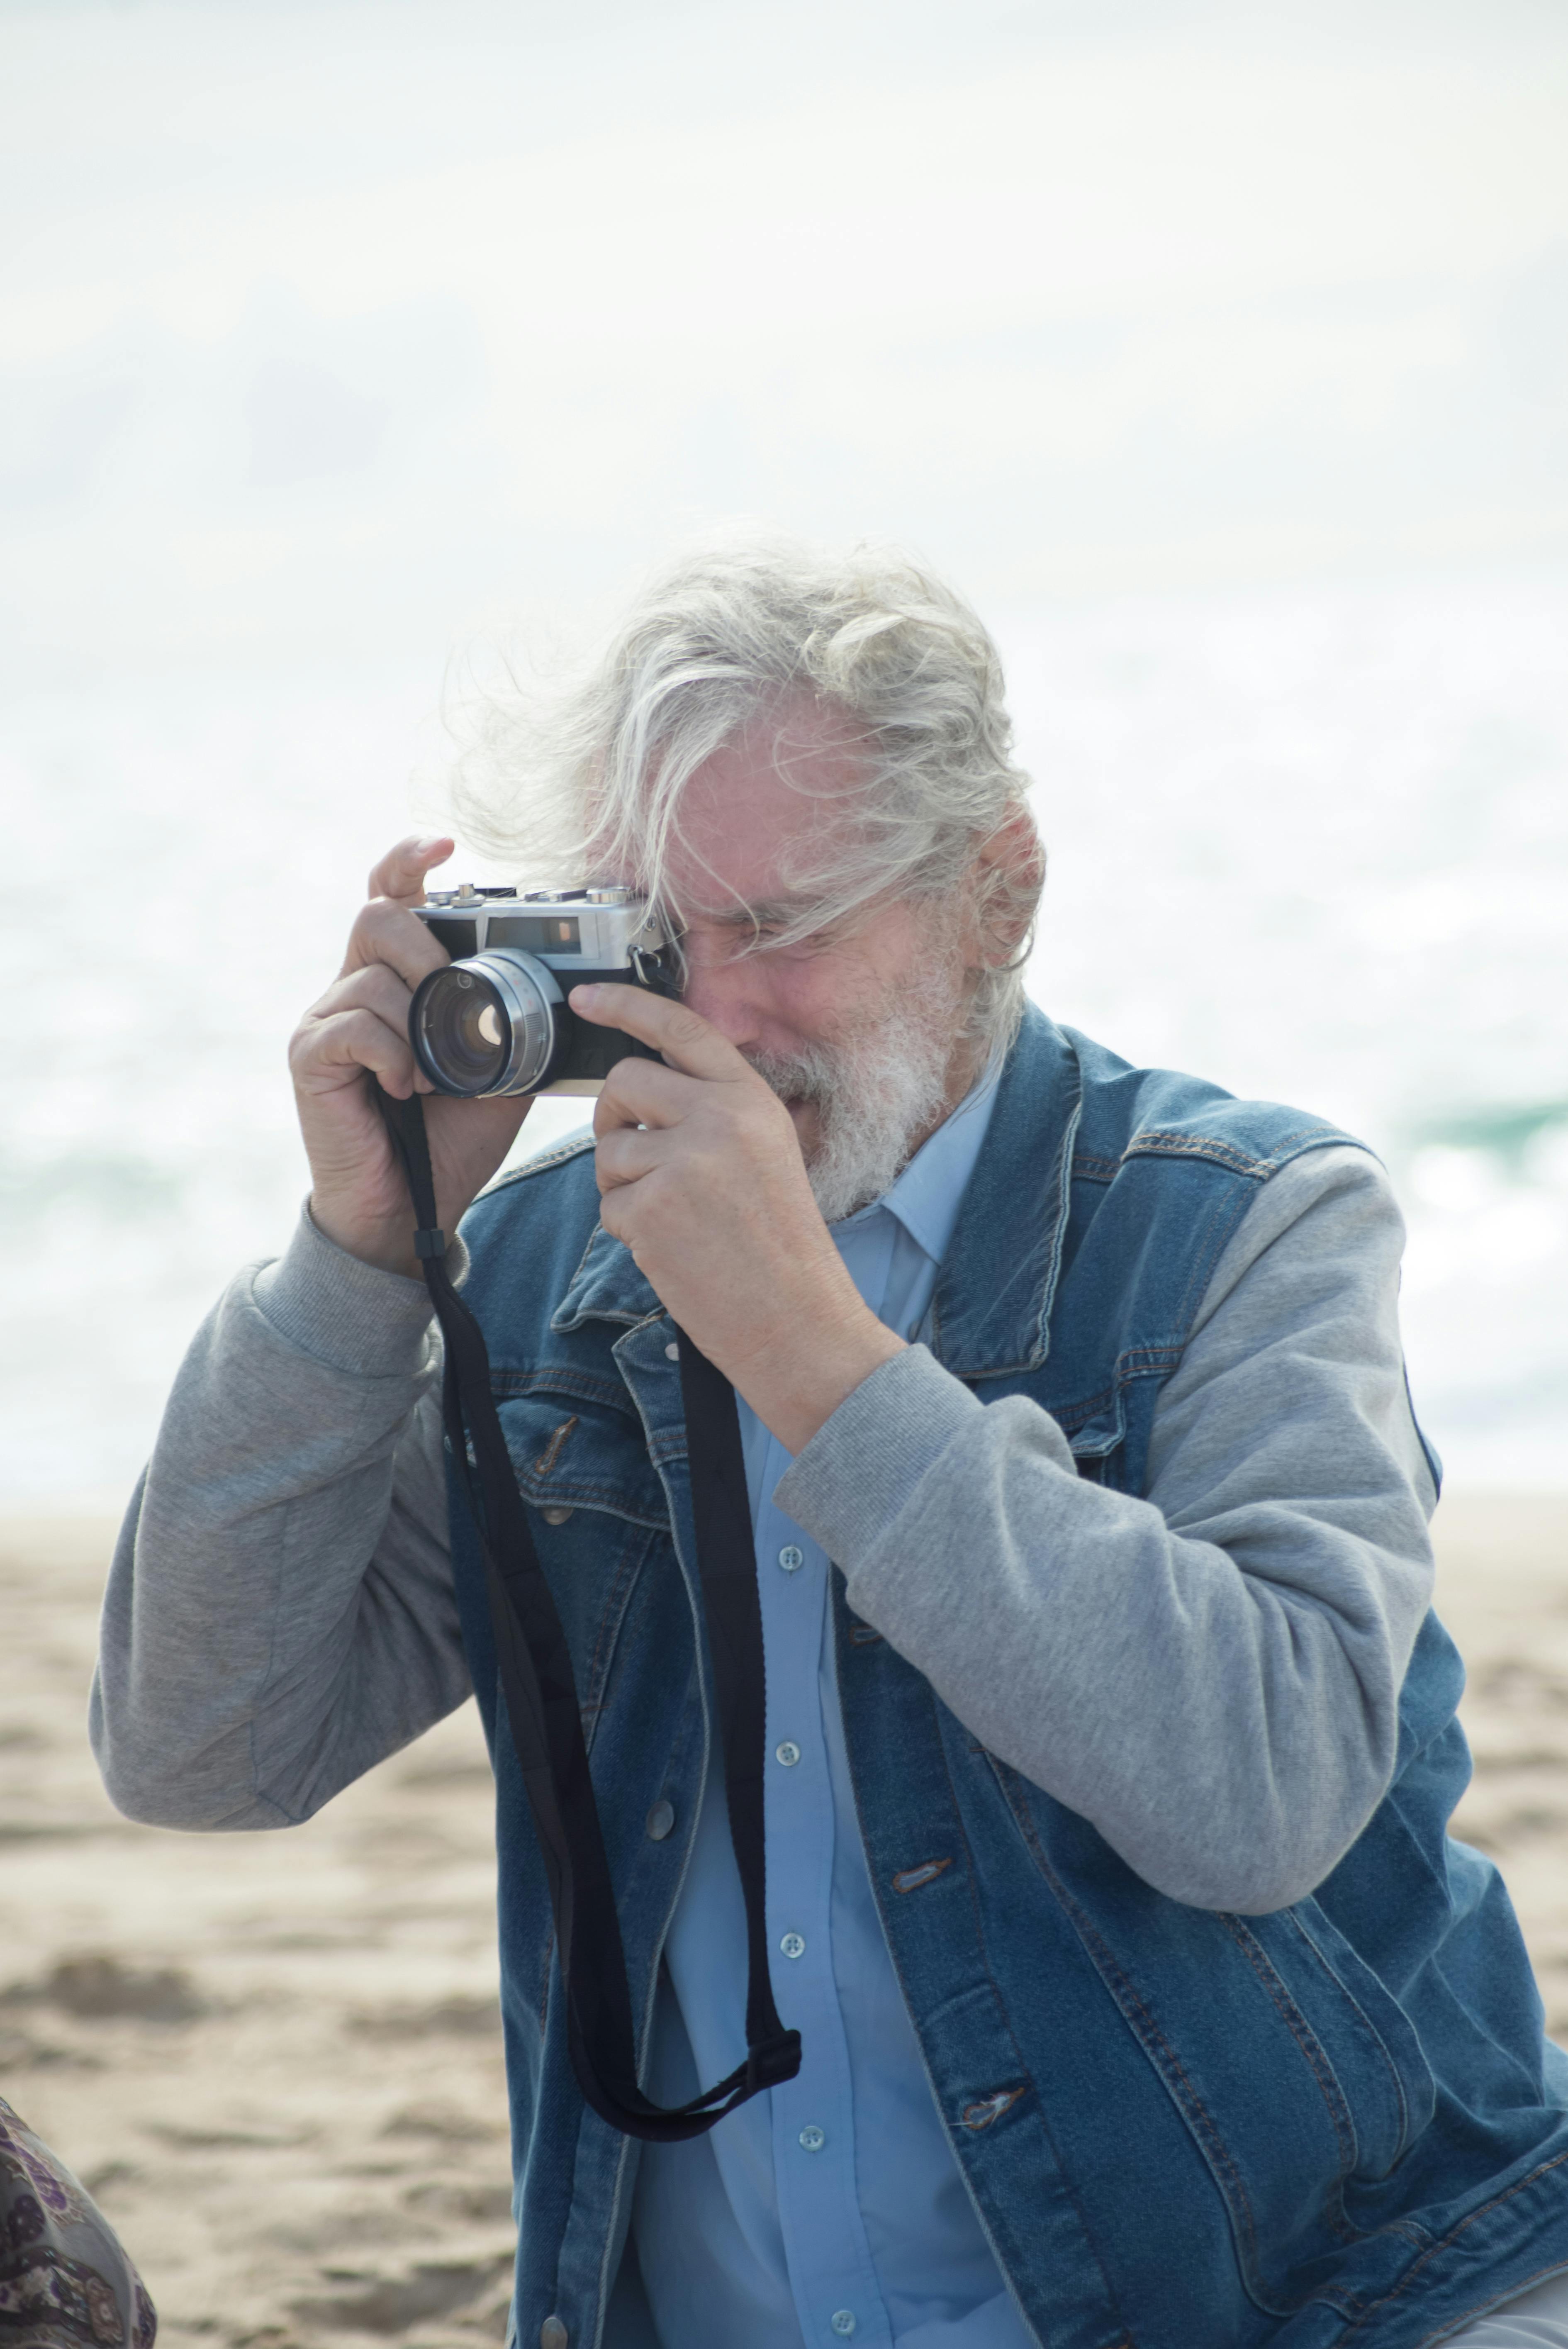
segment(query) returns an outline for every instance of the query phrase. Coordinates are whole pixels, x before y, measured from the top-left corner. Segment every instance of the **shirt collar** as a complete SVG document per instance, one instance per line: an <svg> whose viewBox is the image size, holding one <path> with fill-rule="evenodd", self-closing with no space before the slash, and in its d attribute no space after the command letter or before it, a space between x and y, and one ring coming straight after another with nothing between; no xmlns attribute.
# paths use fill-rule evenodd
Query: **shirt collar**
<svg viewBox="0 0 1568 2349"><path fill-rule="evenodd" d="M985 1141L995 1099L1000 1065L990 1066L966 1097L925 1142L887 1191L834 1228L847 1232L885 1210L893 1216L929 1258L940 1266L952 1237L962 1199Z"/></svg>

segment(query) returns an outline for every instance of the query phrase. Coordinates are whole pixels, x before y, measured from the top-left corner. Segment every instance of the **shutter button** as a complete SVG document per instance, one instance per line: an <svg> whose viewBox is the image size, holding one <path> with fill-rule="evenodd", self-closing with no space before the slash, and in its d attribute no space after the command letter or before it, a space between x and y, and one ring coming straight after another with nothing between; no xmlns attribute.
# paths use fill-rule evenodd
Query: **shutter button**
<svg viewBox="0 0 1568 2349"><path fill-rule="evenodd" d="M540 2349L569 2349L569 2335L567 2327L558 2315L552 2314L545 2318L541 2327L539 2338ZM833 2321L836 2329L838 2321L836 2317Z"/></svg>
<svg viewBox="0 0 1568 2349"><path fill-rule="evenodd" d="M650 1808L646 1816L645 1831L648 1838L656 1841L665 1839L672 1831L676 1817L675 1807L666 1798L660 1798Z"/></svg>

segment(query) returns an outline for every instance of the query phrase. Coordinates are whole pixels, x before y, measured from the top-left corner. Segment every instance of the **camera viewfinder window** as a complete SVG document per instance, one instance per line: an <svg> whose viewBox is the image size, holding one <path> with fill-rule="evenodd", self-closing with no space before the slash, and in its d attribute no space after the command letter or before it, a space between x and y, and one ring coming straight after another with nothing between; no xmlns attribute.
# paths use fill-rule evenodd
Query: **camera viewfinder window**
<svg viewBox="0 0 1568 2349"><path fill-rule="evenodd" d="M536 953L574 954L581 952L580 923L575 917L510 916L491 919L487 929L488 944L496 947L510 947Z"/></svg>

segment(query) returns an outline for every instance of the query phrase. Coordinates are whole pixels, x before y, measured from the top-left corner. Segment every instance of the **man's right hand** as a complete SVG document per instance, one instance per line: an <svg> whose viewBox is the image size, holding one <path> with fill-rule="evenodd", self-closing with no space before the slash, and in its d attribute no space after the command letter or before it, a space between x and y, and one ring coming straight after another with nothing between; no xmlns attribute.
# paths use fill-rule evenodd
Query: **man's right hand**
<svg viewBox="0 0 1568 2349"><path fill-rule="evenodd" d="M302 1131L312 1173L311 1214L320 1231L349 1253L388 1270L417 1277L421 1269L411 1247L415 1216L401 1169L374 1093L376 1081L399 1100L417 1091L427 1097L426 1116L441 1227L450 1235L466 1208L503 1161L531 1102L529 1096L464 1099L437 1094L416 1063L407 1036L412 991L449 957L411 909L424 902L424 875L453 853L452 839L415 836L391 849L369 876L369 901L356 921L340 976L304 1016L290 1042L290 1061Z"/></svg>

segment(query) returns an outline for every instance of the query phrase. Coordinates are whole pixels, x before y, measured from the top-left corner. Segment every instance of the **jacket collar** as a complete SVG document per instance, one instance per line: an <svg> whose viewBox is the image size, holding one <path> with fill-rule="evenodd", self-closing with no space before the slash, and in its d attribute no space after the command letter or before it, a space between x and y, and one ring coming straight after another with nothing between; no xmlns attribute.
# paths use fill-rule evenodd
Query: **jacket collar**
<svg viewBox="0 0 1568 2349"><path fill-rule="evenodd" d="M1081 1106L1082 1080L1078 1058L1067 1036L1031 1004L1001 1075L988 1133L963 1199L933 1299L931 1346L944 1367L960 1378L972 1379L1037 1369L1047 1357L1049 1325L1070 1206L1069 1176Z"/></svg>
<svg viewBox="0 0 1568 2349"><path fill-rule="evenodd" d="M932 1347L938 1359L958 1377L973 1378L1037 1368L1046 1360L1049 1322L1069 1204L1068 1176L1081 1102L1081 1080L1077 1058L1066 1036L1031 1005L999 1080L989 1131L964 1196L934 1297ZM551 1324L561 1334L594 1319L634 1326L663 1314L661 1302L625 1247L596 1225Z"/></svg>

